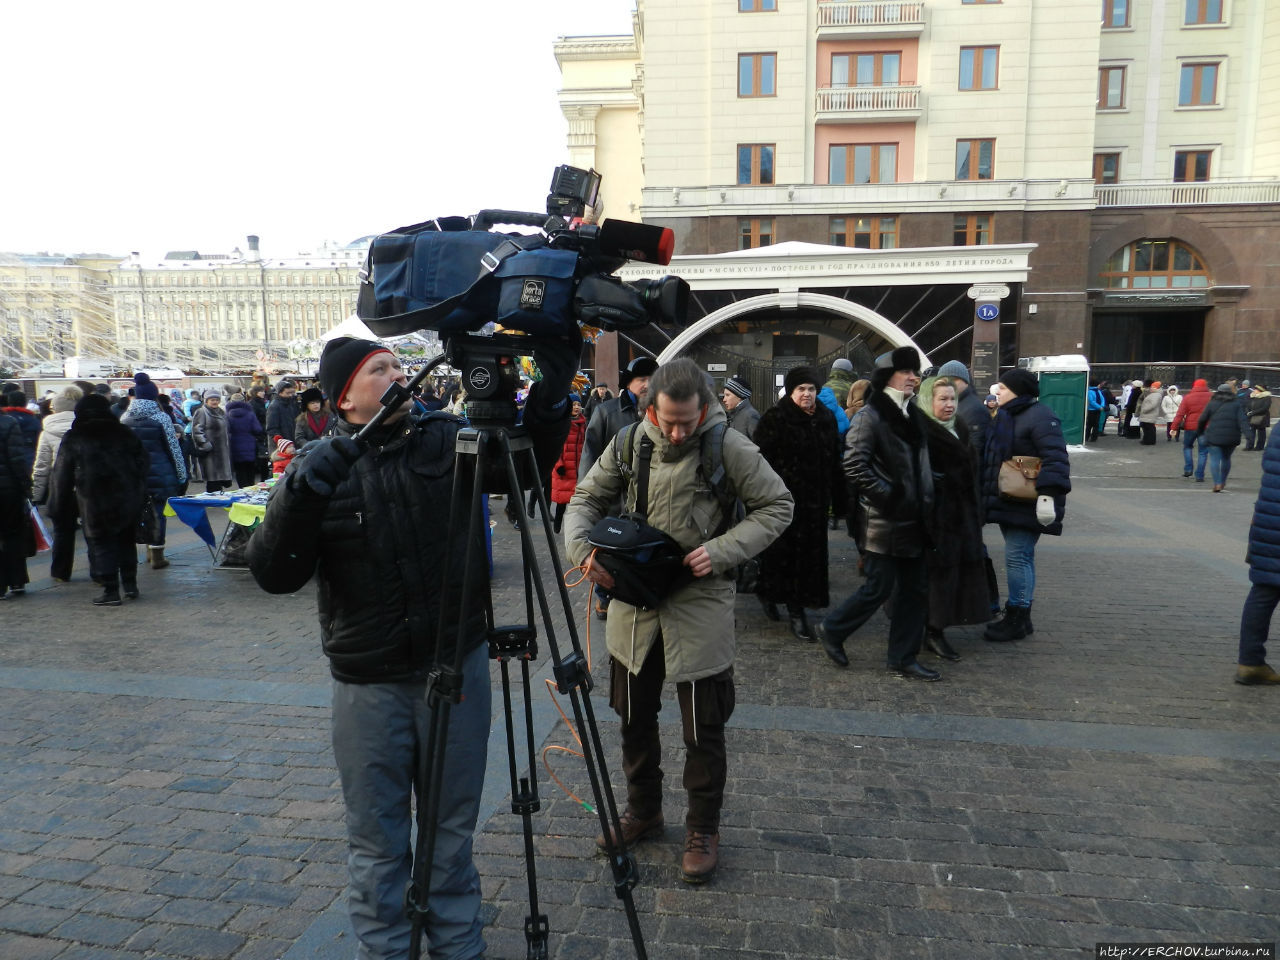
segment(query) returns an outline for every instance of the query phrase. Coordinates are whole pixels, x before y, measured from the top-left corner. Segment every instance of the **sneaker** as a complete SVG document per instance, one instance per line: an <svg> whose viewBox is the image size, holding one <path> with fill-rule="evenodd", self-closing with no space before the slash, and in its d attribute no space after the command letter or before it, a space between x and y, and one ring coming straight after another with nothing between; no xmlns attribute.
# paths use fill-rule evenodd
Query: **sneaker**
<svg viewBox="0 0 1280 960"><path fill-rule="evenodd" d="M16 586L11 586L9 589L10 598L18 598L24 596L26 591L24 586L20 585Z"/></svg>
<svg viewBox="0 0 1280 960"><path fill-rule="evenodd" d="M124 585L122 592L124 599L135 600L139 598L140 594L136 583Z"/></svg>
<svg viewBox="0 0 1280 960"><path fill-rule="evenodd" d="M701 884L710 879L718 866L718 833L705 833L688 829L686 833L685 846L681 861L681 874L684 881L691 884Z"/></svg>
<svg viewBox="0 0 1280 960"><path fill-rule="evenodd" d="M642 819L636 816L628 806L619 816L619 823L623 844L628 849L632 849L639 843L649 839L661 838L665 827L664 818L661 812L650 818ZM605 852L608 846L603 834L596 837L597 848Z"/></svg>

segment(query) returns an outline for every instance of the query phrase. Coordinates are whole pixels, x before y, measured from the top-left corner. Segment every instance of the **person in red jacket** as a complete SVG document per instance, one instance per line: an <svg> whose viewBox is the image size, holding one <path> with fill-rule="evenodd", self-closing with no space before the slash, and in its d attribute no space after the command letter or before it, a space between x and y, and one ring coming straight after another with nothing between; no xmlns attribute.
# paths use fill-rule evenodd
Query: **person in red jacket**
<svg viewBox="0 0 1280 960"><path fill-rule="evenodd" d="M571 394L572 407L569 431L560 457L552 471L551 480L551 501L556 504L553 521L554 531L559 535L566 508L576 488L578 476L578 469L585 440L587 422L580 400Z"/></svg>
<svg viewBox="0 0 1280 960"><path fill-rule="evenodd" d="M1212 396L1205 379L1196 379L1191 388L1183 397L1170 427L1171 431L1181 433L1184 459L1184 478L1194 476L1196 482L1203 482L1209 446L1204 442L1200 441L1195 467L1193 472L1192 446L1195 444L1200 415Z"/></svg>

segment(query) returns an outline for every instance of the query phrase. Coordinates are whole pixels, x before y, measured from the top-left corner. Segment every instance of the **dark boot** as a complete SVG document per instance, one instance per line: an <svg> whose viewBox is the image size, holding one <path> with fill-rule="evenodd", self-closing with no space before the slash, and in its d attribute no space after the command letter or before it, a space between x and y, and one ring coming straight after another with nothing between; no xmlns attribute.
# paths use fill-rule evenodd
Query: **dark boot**
<svg viewBox="0 0 1280 960"><path fill-rule="evenodd" d="M788 606L788 612L791 628L794 634L798 639L808 642L813 642L816 638L807 620L806 612L803 607Z"/></svg>
<svg viewBox="0 0 1280 960"><path fill-rule="evenodd" d="M766 617L771 620L778 621L781 619L781 615L775 603L761 595L759 599Z"/></svg>
<svg viewBox="0 0 1280 960"><path fill-rule="evenodd" d="M164 557L164 546L148 547L147 549L151 565L153 569L163 569L169 565L169 561Z"/></svg>
<svg viewBox="0 0 1280 960"><path fill-rule="evenodd" d="M948 642L942 630L929 627L926 631L924 642L924 647L936 656L949 661L959 661L961 657Z"/></svg>
<svg viewBox="0 0 1280 960"><path fill-rule="evenodd" d="M139 598L140 594L136 580L130 581L127 580L122 582L122 594L125 599L135 600Z"/></svg>
<svg viewBox="0 0 1280 960"><path fill-rule="evenodd" d="M121 606L122 602L117 584L113 583L109 584L103 584L103 593L97 597L93 599L92 604L100 606Z"/></svg>
<svg viewBox="0 0 1280 960"><path fill-rule="evenodd" d="M987 625L984 635L984 639L991 642L1006 642L1024 638L1032 632L1030 628L1029 609L1006 604L1002 618Z"/></svg>

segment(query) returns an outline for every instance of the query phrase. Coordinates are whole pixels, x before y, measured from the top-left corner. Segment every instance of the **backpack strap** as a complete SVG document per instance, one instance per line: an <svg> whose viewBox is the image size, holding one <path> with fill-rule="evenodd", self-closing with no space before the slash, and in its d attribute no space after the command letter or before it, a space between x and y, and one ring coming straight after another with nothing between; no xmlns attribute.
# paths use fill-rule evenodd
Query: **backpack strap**
<svg viewBox="0 0 1280 960"><path fill-rule="evenodd" d="M655 444L647 435L640 440L639 451L640 464L636 472L637 494L636 499L635 512L642 516L647 517L647 501L651 460Z"/></svg>
<svg viewBox="0 0 1280 960"><path fill-rule="evenodd" d="M724 437L729 424L722 422L714 425L702 435L700 447L702 473L721 507L721 521L713 536L720 536L741 518L738 499L733 484L724 467L723 455Z"/></svg>

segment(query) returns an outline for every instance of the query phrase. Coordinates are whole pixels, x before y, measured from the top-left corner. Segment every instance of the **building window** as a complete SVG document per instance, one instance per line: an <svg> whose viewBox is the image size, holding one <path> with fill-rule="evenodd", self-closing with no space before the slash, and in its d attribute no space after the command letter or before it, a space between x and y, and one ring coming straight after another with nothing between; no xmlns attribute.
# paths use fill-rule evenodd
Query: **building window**
<svg viewBox="0 0 1280 960"><path fill-rule="evenodd" d="M774 220L770 218L744 218L739 221L739 249L751 249L769 245L773 243L774 233Z"/></svg>
<svg viewBox="0 0 1280 960"><path fill-rule="evenodd" d="M1200 106L1216 104L1216 92L1218 69L1218 63L1185 63L1181 65L1178 106Z"/></svg>
<svg viewBox="0 0 1280 960"><path fill-rule="evenodd" d="M739 12L764 12L777 10L777 0L739 0L738 5Z"/></svg>
<svg viewBox="0 0 1280 960"><path fill-rule="evenodd" d="M900 81L901 54L897 52L890 53L838 54L832 55L831 72L831 88L844 88L851 85L864 86L898 85Z"/></svg>
<svg viewBox="0 0 1280 960"><path fill-rule="evenodd" d="M740 54L738 60L738 97L771 97L776 95L776 53L759 53L757 54Z"/></svg>
<svg viewBox="0 0 1280 960"><path fill-rule="evenodd" d="M976 140L957 140L956 145L956 180L989 180L994 178L994 139L978 139Z"/></svg>
<svg viewBox="0 0 1280 960"><path fill-rule="evenodd" d="M1212 24L1219 24L1223 22L1222 15L1222 0L1185 0L1185 9L1184 24L1189 25Z"/></svg>
<svg viewBox="0 0 1280 960"><path fill-rule="evenodd" d="M1097 184L1116 184L1119 179L1120 154L1113 152L1107 153L1095 153L1093 160L1093 178Z"/></svg>
<svg viewBox="0 0 1280 960"><path fill-rule="evenodd" d="M829 184L896 183L897 144L845 144L829 146Z"/></svg>
<svg viewBox="0 0 1280 960"><path fill-rule="evenodd" d="M1104 66L1099 69L1099 79L1097 109L1104 110L1122 109L1125 105L1125 90L1126 70L1125 66Z"/></svg>
<svg viewBox="0 0 1280 960"><path fill-rule="evenodd" d="M1208 287L1211 281L1203 259L1192 247L1172 239L1143 239L1134 242L1115 252L1108 260L1101 274L1103 287L1126 289L1154 289Z"/></svg>
<svg viewBox="0 0 1280 960"><path fill-rule="evenodd" d="M869 249L893 249L897 247L897 216L872 216L851 218L839 217L830 219L830 241L833 245L858 247Z"/></svg>
<svg viewBox="0 0 1280 960"><path fill-rule="evenodd" d="M1129 26L1129 0L1103 0L1103 28L1121 28Z"/></svg>
<svg viewBox="0 0 1280 960"><path fill-rule="evenodd" d="M960 47L959 90L989 90L997 88L999 46L986 46L984 47Z"/></svg>
<svg viewBox="0 0 1280 960"><path fill-rule="evenodd" d="M985 213L980 214L957 214L954 218L953 245L957 246L968 245L979 245L992 243L992 225L993 215Z"/></svg>
<svg viewBox="0 0 1280 960"><path fill-rule="evenodd" d="M774 183L774 144L742 144L737 146L737 183L741 185L770 185Z"/></svg>
<svg viewBox="0 0 1280 960"><path fill-rule="evenodd" d="M1197 182L1208 181L1210 177L1212 150L1207 150L1175 151L1173 181L1178 182Z"/></svg>

